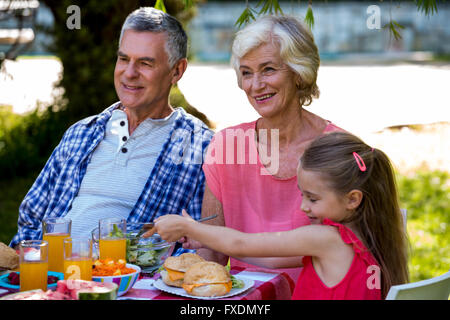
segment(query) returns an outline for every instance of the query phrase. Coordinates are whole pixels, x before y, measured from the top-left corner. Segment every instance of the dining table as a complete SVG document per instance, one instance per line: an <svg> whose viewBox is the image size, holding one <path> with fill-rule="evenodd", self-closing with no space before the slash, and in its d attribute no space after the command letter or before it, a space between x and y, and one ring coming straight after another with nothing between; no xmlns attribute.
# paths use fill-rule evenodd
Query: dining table
<svg viewBox="0 0 450 320"><path fill-rule="evenodd" d="M293 281L285 272L275 272L253 268L232 267L229 273L237 278L251 284L245 291L223 298L215 298L218 300L290 300L295 286ZM151 274L141 273L137 281L129 291L123 295L118 297L117 300L187 300L204 299L201 297L195 298L178 295L159 289L156 282L161 279L159 273ZM17 292L18 290L0 286L0 297L4 296L8 294Z"/></svg>

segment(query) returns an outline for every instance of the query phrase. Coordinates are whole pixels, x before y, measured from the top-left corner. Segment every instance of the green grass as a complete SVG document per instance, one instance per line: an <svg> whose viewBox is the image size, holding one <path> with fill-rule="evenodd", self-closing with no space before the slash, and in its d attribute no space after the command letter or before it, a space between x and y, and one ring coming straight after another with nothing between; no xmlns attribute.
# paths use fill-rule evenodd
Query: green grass
<svg viewBox="0 0 450 320"><path fill-rule="evenodd" d="M407 230L412 249L409 262L410 276L410 281L413 282L441 275L450 269L450 210L449 195L450 184L449 173L437 171L432 172L424 171L416 173L412 176L397 175L401 206L408 210ZM35 176L25 178L18 178L11 181L0 181L0 215L2 219L0 226L0 241L8 244L15 232L17 227L18 208L22 199L34 181Z"/></svg>

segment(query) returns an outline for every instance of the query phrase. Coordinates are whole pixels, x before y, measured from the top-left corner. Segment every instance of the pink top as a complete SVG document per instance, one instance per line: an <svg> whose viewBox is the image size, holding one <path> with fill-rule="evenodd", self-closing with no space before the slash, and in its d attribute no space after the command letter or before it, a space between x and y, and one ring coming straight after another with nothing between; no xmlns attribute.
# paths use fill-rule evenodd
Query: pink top
<svg viewBox="0 0 450 320"><path fill-rule="evenodd" d="M343 241L348 244L352 245L355 254L351 265L348 271L342 280L332 288L325 285L315 271L312 261L311 256L304 256L303 261L304 267L298 279L292 298L294 300L380 300L381 297L379 265L369 251L350 229L340 224L334 222L328 219L324 219L323 224L337 227Z"/></svg>
<svg viewBox="0 0 450 320"><path fill-rule="evenodd" d="M294 229L300 226L309 224L309 220L304 212L300 210L302 198L297 186L297 176L286 179L280 179L270 175L260 160L255 139L256 121L248 123L244 123L222 130L216 134L209 145L203 168L208 186L217 199L222 203L224 215L225 226L248 233L283 231ZM277 269L276 271L283 271L289 274L295 283L302 268L293 268L291 269ZM231 266L239 266L248 268L253 266L231 258ZM342 130L330 123L323 132Z"/></svg>

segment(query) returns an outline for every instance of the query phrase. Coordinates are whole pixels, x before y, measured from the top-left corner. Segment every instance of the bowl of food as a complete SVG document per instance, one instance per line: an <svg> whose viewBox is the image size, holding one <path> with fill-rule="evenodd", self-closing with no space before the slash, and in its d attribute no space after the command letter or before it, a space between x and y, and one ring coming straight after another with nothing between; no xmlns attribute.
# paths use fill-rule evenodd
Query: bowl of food
<svg viewBox="0 0 450 320"><path fill-rule="evenodd" d="M118 287L118 291L117 295L121 296L128 292L138 280L141 269L139 266L133 264L129 264L124 260L120 259L117 261L110 259L99 259L94 262L93 266L92 275L92 280L97 282L106 283L115 283Z"/></svg>
<svg viewBox="0 0 450 320"><path fill-rule="evenodd" d="M16 289L19 290L20 288L20 272L17 272L11 271L0 276L0 286L12 289ZM47 287L48 289L55 288L57 285L57 281L60 280L64 279L64 275L63 273L48 271L47 282Z"/></svg>
<svg viewBox="0 0 450 320"><path fill-rule="evenodd" d="M163 264L166 258L172 254L175 246L175 242L168 242L164 240L157 234L152 235L151 237L145 238L142 237L143 224L127 224L127 229L126 240L127 238L126 256L127 262L139 266L142 270L142 272L148 273L152 273L158 270Z"/></svg>

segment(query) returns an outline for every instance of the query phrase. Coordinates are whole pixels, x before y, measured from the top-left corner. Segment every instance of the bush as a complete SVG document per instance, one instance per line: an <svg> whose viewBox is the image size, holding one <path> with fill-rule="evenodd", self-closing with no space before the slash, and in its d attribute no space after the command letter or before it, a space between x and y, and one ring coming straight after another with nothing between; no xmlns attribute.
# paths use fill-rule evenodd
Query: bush
<svg viewBox="0 0 450 320"><path fill-rule="evenodd" d="M418 172L412 177L399 175L397 177L401 207L408 210L407 229L412 248L411 256L409 261L410 279L413 282L438 276L446 272L450 269L450 233L449 229L450 221L450 209L449 192L450 187L449 172L435 171L431 172Z"/></svg>
<svg viewBox="0 0 450 320"><path fill-rule="evenodd" d="M1 119L0 124L0 170L2 173L2 180L20 177L26 177L31 173L42 169L51 153L58 143L61 138L64 131L68 126L68 122L63 113L55 112L50 108L42 113L35 111L26 115L17 115L8 110L3 108L0 112Z"/></svg>

